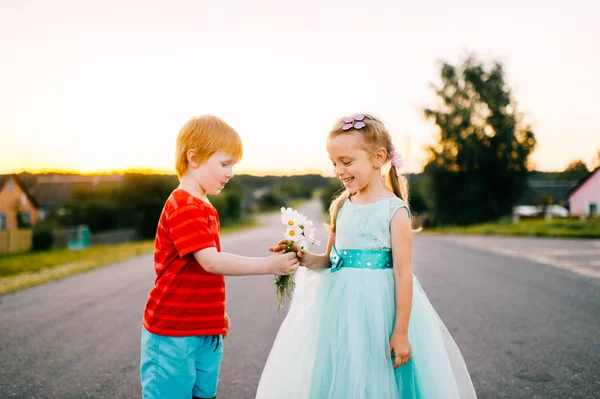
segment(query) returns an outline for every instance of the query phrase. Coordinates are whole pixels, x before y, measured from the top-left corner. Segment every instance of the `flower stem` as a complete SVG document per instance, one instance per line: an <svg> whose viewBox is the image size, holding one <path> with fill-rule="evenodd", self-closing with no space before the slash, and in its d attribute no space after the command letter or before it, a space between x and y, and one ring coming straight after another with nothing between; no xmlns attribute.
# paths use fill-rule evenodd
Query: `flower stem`
<svg viewBox="0 0 600 399"><path fill-rule="evenodd" d="M284 305L284 301L286 296L292 301L293 292L295 288L295 283L291 275L285 275L283 276L276 276L274 280L274 284L276 287L276 292L278 300L278 310L277 314L278 316ZM293 245L293 241L287 241L286 246L285 253L294 252Z"/></svg>

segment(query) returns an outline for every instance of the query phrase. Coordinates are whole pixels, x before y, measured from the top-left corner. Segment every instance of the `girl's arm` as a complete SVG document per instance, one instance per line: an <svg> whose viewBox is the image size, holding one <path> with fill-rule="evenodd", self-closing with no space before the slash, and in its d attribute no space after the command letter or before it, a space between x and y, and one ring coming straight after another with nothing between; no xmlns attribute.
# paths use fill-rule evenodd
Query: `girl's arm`
<svg viewBox="0 0 600 399"><path fill-rule="evenodd" d="M335 232L330 232L327 244L326 252L323 254L316 254L308 252L304 253L299 250L297 255L301 266L304 266L312 270L322 269L331 267L330 258L330 253L333 246L335 242Z"/></svg>
<svg viewBox="0 0 600 399"><path fill-rule="evenodd" d="M406 363L410 359L411 353L411 348L408 339L408 328L410 315L412 304L413 284L412 263L412 231L411 222L406 207L398 210L392 219L391 224L391 239L395 285L396 313L396 319L392 336L390 342L390 348L395 354L394 368Z"/></svg>
<svg viewBox="0 0 600 399"><path fill-rule="evenodd" d="M335 242L335 232L330 232L326 249L326 253L322 254L316 254L309 252L303 252L300 247L299 247L294 244L294 248L300 264L300 266L304 266L312 270L322 269L331 267L329 256L332 248ZM285 240L279 242L277 246L269 249L272 252L276 252L281 253L285 250L286 242Z"/></svg>

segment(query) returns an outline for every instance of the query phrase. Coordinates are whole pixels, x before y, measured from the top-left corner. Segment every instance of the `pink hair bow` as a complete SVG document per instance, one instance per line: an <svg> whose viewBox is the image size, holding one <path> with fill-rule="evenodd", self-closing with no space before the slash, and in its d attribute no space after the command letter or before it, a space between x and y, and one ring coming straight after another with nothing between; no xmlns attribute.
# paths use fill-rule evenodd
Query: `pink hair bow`
<svg viewBox="0 0 600 399"><path fill-rule="evenodd" d="M393 165L396 169L400 169L401 168L403 164L403 160L401 155L397 152L395 151L393 154L391 161L392 167Z"/></svg>

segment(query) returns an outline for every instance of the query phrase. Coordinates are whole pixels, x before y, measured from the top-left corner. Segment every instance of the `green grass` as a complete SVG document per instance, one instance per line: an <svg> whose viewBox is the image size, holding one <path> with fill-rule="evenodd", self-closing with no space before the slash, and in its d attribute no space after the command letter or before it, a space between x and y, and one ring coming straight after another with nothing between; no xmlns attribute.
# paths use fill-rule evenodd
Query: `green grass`
<svg viewBox="0 0 600 399"><path fill-rule="evenodd" d="M290 201L288 206L292 208L297 210L299 207L309 202L312 199L300 198L296 198L298 199L293 199Z"/></svg>
<svg viewBox="0 0 600 399"><path fill-rule="evenodd" d="M154 247L154 240L143 241L111 245L92 246L86 249L73 251L66 249L57 249L49 251L20 253L0 257L0 295L16 291L20 289L37 285L99 267L128 259L135 256L151 253ZM249 229L258 225L258 222L253 219L248 219L234 225L224 225L221 230L222 235Z"/></svg>
<svg viewBox="0 0 600 399"><path fill-rule="evenodd" d="M247 230L251 229L260 225L260 224L256 219L252 218L248 218L242 220L235 223L222 223L220 231L220 235L224 235L228 234Z"/></svg>
<svg viewBox="0 0 600 399"><path fill-rule="evenodd" d="M584 221L569 219L553 219L551 220L538 220L522 221L518 224L514 224L510 221L506 221L461 227L448 227L426 228L422 231L426 233L455 234L478 235L499 235L524 236L566 238L600 239L600 219L588 219Z"/></svg>

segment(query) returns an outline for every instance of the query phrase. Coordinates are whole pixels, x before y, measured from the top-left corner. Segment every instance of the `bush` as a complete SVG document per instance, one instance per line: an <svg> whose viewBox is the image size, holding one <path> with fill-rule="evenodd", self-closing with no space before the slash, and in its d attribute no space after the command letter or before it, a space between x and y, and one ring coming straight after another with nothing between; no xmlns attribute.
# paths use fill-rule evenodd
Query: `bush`
<svg viewBox="0 0 600 399"><path fill-rule="evenodd" d="M341 194L344 189L344 187L341 182L336 179L335 181L331 181L326 188L324 188L320 196L324 211L328 211L331 203L335 198Z"/></svg>
<svg viewBox="0 0 600 399"><path fill-rule="evenodd" d="M312 196L312 189L309 187L300 183L298 180L293 182L287 182L283 183L279 186L279 190L282 194L284 196L294 199L298 198L303 199L310 199Z"/></svg>
<svg viewBox="0 0 600 399"><path fill-rule="evenodd" d="M269 191L259 199L259 203L260 209L265 210L270 210L277 209L281 207L286 205L286 201L279 195L273 191Z"/></svg>
<svg viewBox="0 0 600 399"><path fill-rule="evenodd" d="M32 249L36 251L43 251L51 249L54 243L54 235L51 229L42 229L38 230L34 230L32 237Z"/></svg>
<svg viewBox="0 0 600 399"><path fill-rule="evenodd" d="M426 212L427 209L423 191L423 182L419 181L409 185L409 203L412 214L420 214Z"/></svg>
<svg viewBox="0 0 600 399"><path fill-rule="evenodd" d="M230 193L226 194L225 199L227 206L227 218L236 221L241 219L242 215L242 195L235 192Z"/></svg>

